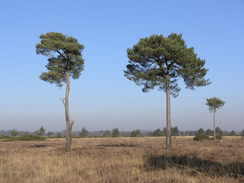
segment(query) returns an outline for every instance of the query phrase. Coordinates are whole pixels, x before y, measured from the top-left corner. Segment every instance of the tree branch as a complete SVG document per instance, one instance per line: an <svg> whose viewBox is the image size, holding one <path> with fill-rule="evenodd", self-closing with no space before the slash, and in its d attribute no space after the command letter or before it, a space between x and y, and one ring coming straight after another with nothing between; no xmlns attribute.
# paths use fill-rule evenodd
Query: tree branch
<svg viewBox="0 0 244 183"><path fill-rule="evenodd" d="M64 106L65 106L65 98L61 98L60 96L60 99Z"/></svg>
<svg viewBox="0 0 244 183"><path fill-rule="evenodd" d="M62 59L68 59L59 51L58 47L57 50L56 50L58 54L62 57L64 58Z"/></svg>

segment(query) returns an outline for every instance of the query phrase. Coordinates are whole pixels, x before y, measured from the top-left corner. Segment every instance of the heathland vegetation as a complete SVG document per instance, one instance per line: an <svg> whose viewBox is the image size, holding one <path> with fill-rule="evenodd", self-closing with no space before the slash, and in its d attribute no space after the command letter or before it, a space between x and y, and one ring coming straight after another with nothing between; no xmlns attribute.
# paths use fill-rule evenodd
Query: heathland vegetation
<svg viewBox="0 0 244 183"><path fill-rule="evenodd" d="M244 136L244 131L223 131L220 127L216 127L215 118L216 112L226 103L218 97L208 98L206 104L213 113L213 129L181 130L177 127L172 127L170 97L178 97L180 90L177 80L181 79L187 88L191 89L212 84L205 77L208 71L205 67L205 60L198 57L193 47L188 47L180 34L173 33L168 36L154 35L140 39L133 47L127 49L127 55L129 62L124 73L126 78L133 81L138 85L143 86L142 91L147 92L152 89L157 88L166 93L166 127L162 129L158 128L152 131L136 129L131 131L121 131L117 128L98 131L89 131L84 127L79 131L72 130L76 117L70 118L69 97L71 88L70 83L71 79L78 79L84 68L84 61L82 54L84 47L76 38L56 32L50 32L40 35L40 41L36 46L36 53L48 57L46 66L47 72L43 72L40 76L41 80L46 81L59 87L66 86L65 95L61 100L65 110L65 130L61 132L46 131L44 126L34 132L20 131L14 129L7 131L0 131L1 154L0 161L0 181L5 183L32 182L38 183L45 182L55 183L88 182L94 183L99 182L109 183L116 182L128 182L201 183L227 183L241 181L244 173ZM65 137L65 148L62 146ZM72 136L74 143L72 149ZM172 139L174 139L174 144L172 147Z"/></svg>
<svg viewBox="0 0 244 183"><path fill-rule="evenodd" d="M226 137L222 140L214 141L193 141L191 137L183 137L178 136L173 137L174 143L173 148L169 151L162 149L162 145L165 141L165 137L120 137L114 138L110 137L96 138L73 138L73 150L67 153L63 145L66 139L62 138L55 139L49 138L45 141L35 141L1 142L0 155L0 183L71 183L75 182L84 183L115 183L135 182L138 183L240 183L244 172L244 138L238 137Z"/></svg>

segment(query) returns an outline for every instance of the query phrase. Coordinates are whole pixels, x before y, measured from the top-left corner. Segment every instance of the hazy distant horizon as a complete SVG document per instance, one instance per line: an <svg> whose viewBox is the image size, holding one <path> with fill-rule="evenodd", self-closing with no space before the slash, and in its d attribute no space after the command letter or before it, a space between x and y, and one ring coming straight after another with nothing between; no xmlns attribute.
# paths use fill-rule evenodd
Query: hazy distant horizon
<svg viewBox="0 0 244 183"><path fill-rule="evenodd" d="M226 102L223 108L217 111L215 124L224 130L232 130L241 131L244 127L244 114L243 110L244 96L243 73L244 64L243 59L244 45L244 2L240 0L234 1L223 0L219 1L206 0L202 1L165 1L155 0L131 1L127 0L114 3L113 1L90 1L82 2L77 0L72 2L49 1L45 0L40 2L30 1L26 2L16 1L2 2L0 9L0 23L1 27L0 32L0 60L1 64L0 69L0 130L8 130L13 129L33 131L43 126L49 131L59 131L65 129L64 108L59 98L64 96L65 88L60 89L54 85L41 81L38 77L42 72L46 71L47 57L36 55L35 46L39 41L40 34L52 31L59 32L75 37L85 46L83 53L85 61L85 67L79 79L71 81L70 105L72 114L76 108L76 119L73 130L79 130L84 127L92 131L97 130L118 128L123 131L136 129L147 130L153 130L165 127L165 92L155 90L145 93L141 92L141 87L124 77L123 72L128 61L125 49L130 48L142 38L155 34L162 34L166 36L173 32L182 33L188 47L194 47L199 57L206 60L206 66L209 70L207 76L213 84L198 88L194 91L185 88L180 79L181 92L177 98L172 98L172 126L177 126L180 130L212 129L212 115L205 104L206 98L218 97Z"/></svg>

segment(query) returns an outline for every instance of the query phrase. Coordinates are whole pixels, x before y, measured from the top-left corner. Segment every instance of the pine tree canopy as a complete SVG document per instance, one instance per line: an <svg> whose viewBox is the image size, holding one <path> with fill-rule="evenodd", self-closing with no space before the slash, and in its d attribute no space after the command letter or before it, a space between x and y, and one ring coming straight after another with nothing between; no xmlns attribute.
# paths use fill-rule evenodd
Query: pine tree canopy
<svg viewBox="0 0 244 183"><path fill-rule="evenodd" d="M60 87L61 87L63 82L65 82L65 75L67 71L70 72L72 78L75 79L79 78L80 74L83 69L84 65L84 61L82 57L81 53L84 48L84 46L78 42L75 38L67 36L57 32L49 32L40 36L41 41L36 46L36 53L44 55L49 57L48 59L48 63L46 67L48 71L44 72L40 75L40 79L48 82L53 83Z"/></svg>
<svg viewBox="0 0 244 183"><path fill-rule="evenodd" d="M206 105L208 106L210 111L215 111L217 109L221 107L226 103L219 98L214 97L212 98L206 99L207 101Z"/></svg>
<svg viewBox="0 0 244 183"><path fill-rule="evenodd" d="M180 89L177 83L179 78L183 78L185 84L187 88L193 89L199 86L204 86L210 84L209 80L203 79L208 70L204 68L205 60L200 59L194 51L194 48L188 48L185 42L182 38L182 34L178 34L172 33L167 38L162 35L153 35L149 37L143 38L135 45L131 48L127 49L127 55L129 59L129 63L125 72L125 76L130 80L134 81L138 85L142 85L143 87L142 91L146 92L153 88L158 86L158 89L162 90L166 90L166 86L168 83L172 95L176 97L179 93Z"/></svg>

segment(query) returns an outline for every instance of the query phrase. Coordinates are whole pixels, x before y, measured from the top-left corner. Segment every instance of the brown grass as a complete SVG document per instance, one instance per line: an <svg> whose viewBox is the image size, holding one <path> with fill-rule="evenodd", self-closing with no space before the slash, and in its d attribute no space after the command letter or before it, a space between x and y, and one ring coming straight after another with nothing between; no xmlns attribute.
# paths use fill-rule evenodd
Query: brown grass
<svg viewBox="0 0 244 183"><path fill-rule="evenodd" d="M0 142L0 182L3 183L92 183L124 183L128 182L153 183L231 183L236 183L241 182L243 172L244 154L244 139L238 138L226 138L221 141L214 142L212 141L198 142L192 141L192 137L178 137L173 139L173 148L170 152L166 152L163 148L165 139L161 138L156 138L147 137L143 138L96 138L74 139L72 152L66 153L63 148L64 144L64 139L52 139L41 142Z"/></svg>

